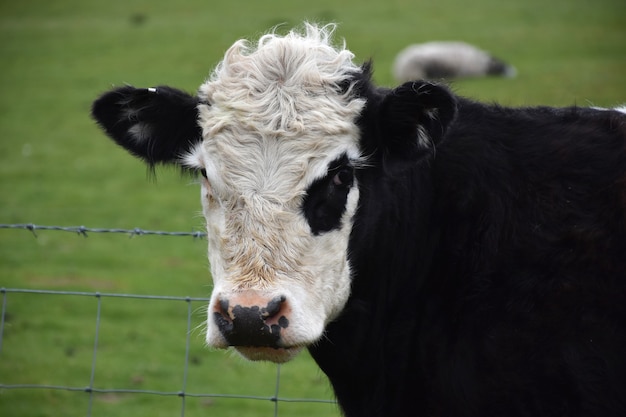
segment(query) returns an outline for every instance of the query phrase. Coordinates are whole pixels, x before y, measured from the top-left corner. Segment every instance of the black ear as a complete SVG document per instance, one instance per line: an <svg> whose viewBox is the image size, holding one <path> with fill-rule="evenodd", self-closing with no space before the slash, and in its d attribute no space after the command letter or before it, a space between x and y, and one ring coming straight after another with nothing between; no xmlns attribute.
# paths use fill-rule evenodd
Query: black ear
<svg viewBox="0 0 626 417"><path fill-rule="evenodd" d="M379 113L383 146L391 156L407 159L414 160L433 152L436 146L443 138L449 125L455 119L457 108L456 98L446 87L424 81L412 81L404 84L388 92L381 102Z"/></svg>
<svg viewBox="0 0 626 417"><path fill-rule="evenodd" d="M201 139L201 130L198 124L198 99L182 91L166 86L143 89L126 86L106 92L92 104L92 115L108 136L131 153L153 166L158 163L175 163Z"/></svg>

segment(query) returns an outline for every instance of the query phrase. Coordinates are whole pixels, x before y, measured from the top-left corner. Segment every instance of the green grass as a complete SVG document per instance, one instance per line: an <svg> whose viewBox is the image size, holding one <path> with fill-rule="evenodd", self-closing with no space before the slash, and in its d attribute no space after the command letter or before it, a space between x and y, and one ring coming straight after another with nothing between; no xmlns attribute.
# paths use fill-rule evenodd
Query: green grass
<svg viewBox="0 0 626 417"><path fill-rule="evenodd" d="M104 138L89 118L89 104L101 91L125 83L141 86L168 84L194 92L229 45L240 37L254 38L274 25L284 23L284 29L305 20L340 23L338 33L362 61L373 57L377 83L392 86L390 67L395 54L407 44L436 39L459 39L474 43L515 65L520 75L514 79L475 79L454 82L453 87L458 94L511 105L615 105L626 101L626 1L613 0L427 1L285 0L224 2L144 0L106 1L62 0L1 1L0 7L0 223L27 223L192 231L201 228L197 187L174 170L158 170L158 181L149 180L144 167ZM211 293L205 241L179 237L95 235L86 238L61 232L39 231L36 239L26 230L0 230L0 287L92 291L203 297ZM7 316L0 355L0 384L24 383L85 386L89 383L95 326L96 298L11 293L7 297ZM186 331L186 304L182 302L104 298L95 382L96 387L177 391L181 389ZM275 365L246 363L234 355L205 349L200 328L192 332L187 392L272 396L275 388ZM86 416L90 398L85 393L50 390L7 390L0 392L0 416ZM135 394L97 394L91 406L93 416L180 416L181 398ZM306 354L281 368L280 397L333 398L328 382ZM224 398L186 398L185 416L268 416L274 413L273 402ZM335 405L279 403L279 416L339 415ZM194 303L193 328L200 327L204 317L202 303Z"/></svg>

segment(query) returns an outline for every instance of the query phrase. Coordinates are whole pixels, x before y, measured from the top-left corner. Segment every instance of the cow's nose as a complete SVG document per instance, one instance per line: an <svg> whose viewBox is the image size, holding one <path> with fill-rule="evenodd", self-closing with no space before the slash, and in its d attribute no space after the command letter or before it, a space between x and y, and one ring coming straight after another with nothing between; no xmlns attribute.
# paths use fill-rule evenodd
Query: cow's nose
<svg viewBox="0 0 626 417"><path fill-rule="evenodd" d="M230 346L280 347L281 330L289 326L288 311L288 304L285 296L277 296L269 300L261 296L246 294L239 294L226 298L219 297L214 307L214 319L220 331Z"/></svg>

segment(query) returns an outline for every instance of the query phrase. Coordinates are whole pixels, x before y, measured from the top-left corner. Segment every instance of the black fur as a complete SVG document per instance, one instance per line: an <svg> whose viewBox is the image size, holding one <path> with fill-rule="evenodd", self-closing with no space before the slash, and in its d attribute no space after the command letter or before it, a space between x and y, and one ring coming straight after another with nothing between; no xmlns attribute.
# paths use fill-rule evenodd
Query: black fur
<svg viewBox="0 0 626 417"><path fill-rule="evenodd" d="M420 81L412 81L399 86L383 96L378 110L382 136L382 145L397 158L404 158L413 162L430 151L443 137L448 126L456 114L456 101L446 88L431 83ZM427 137L419 139L418 126ZM428 145L420 144L420 141L426 141Z"/></svg>
<svg viewBox="0 0 626 417"><path fill-rule="evenodd" d="M484 105L457 98L458 111L431 158L423 159L408 168L402 158L386 157L387 165L400 164L400 171L377 166L356 172L361 189L361 201L351 239L350 255L354 273L352 293L341 317L327 327L325 337L309 351L330 379L345 416L626 416L626 389L626 116L617 112L575 108L534 108L512 109ZM369 97L369 117L361 119L365 147L399 138L394 130L381 130L375 126L393 124L394 113L379 110L386 99L385 90ZM374 119L376 112L387 121Z"/></svg>
<svg viewBox="0 0 626 417"><path fill-rule="evenodd" d="M341 218L345 212L348 193L353 185L353 181L354 169L351 165L346 155L343 156L330 164L327 175L319 179L309 186L303 202L303 212L312 231L315 235L338 228L341 224Z"/></svg>
<svg viewBox="0 0 626 417"><path fill-rule="evenodd" d="M198 125L197 98L174 88L163 86L150 89L127 86L106 92L92 104L92 115L106 133L120 145L152 166L161 163L170 163L175 162L201 140L201 130ZM143 140L139 140L131 133L131 129L139 124L143 124L150 134Z"/></svg>

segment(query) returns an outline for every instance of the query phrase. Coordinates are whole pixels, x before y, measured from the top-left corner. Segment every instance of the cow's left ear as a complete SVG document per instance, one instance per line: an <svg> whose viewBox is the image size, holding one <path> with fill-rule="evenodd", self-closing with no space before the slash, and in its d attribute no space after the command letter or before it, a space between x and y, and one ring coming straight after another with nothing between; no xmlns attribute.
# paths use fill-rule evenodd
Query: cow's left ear
<svg viewBox="0 0 626 417"><path fill-rule="evenodd" d="M198 124L198 99L180 90L169 87L139 88L126 86L106 92L94 102L92 108L92 115L108 136L132 154L142 159L151 166L161 163L180 163L180 158L190 151L201 139L201 130Z"/></svg>
<svg viewBox="0 0 626 417"><path fill-rule="evenodd" d="M444 86L424 81L413 81L404 84L388 92L381 102L379 110L384 146L388 154L392 155L397 158L414 160L433 152L438 143L442 140L450 123L454 120L457 110L457 104L455 96Z"/></svg>

